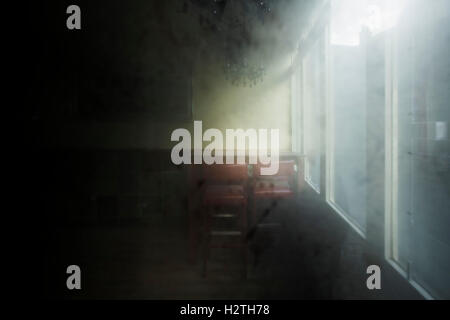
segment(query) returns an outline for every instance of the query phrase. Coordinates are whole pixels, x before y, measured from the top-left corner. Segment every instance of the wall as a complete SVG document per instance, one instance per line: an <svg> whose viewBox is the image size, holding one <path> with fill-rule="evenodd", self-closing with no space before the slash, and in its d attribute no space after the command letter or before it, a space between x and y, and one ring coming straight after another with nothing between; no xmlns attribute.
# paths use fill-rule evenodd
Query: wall
<svg viewBox="0 0 450 320"><path fill-rule="evenodd" d="M253 128L280 129L280 151L290 151L290 80L289 76L290 68L290 57L288 56L270 65L263 82L252 87L233 86L230 82L226 80L219 64L212 61L207 64L198 63L193 85L194 91L193 101L194 119L203 121L203 128L218 128L224 133L226 128L233 129L240 128L244 129Z"/></svg>
<svg viewBox="0 0 450 320"><path fill-rule="evenodd" d="M181 12L180 2L174 1L135 2L126 4L116 1L105 1L97 3L80 3L83 10L83 29L78 33L71 33L57 26L55 6L48 4L49 13L43 15L48 24L36 32L36 43L42 42L44 48L36 58L37 65L29 95L35 97L31 126L33 133L30 137L37 146L120 149L171 149L170 134L176 128L191 128L194 120L204 120L204 128L280 128L281 151L290 151L290 109L289 72L290 58L288 50L278 48L276 44L270 43L271 49L265 49L267 73L264 82L252 88L238 88L225 81L222 69L224 62L220 34L210 34L201 29L194 13L189 10L187 15ZM169 106L169 101L179 94L179 87L175 86L164 94L165 98L156 105L152 97L161 95L161 84L153 78L162 72L174 72L172 78L176 81L179 74L192 74L192 102L182 96L177 101L178 107ZM106 113L142 110L146 113L130 119L119 115L112 119L105 119L102 115L106 108ZM192 108L192 118L184 111ZM64 12L63 2L58 8ZM268 25L267 29L273 30L273 26Z"/></svg>

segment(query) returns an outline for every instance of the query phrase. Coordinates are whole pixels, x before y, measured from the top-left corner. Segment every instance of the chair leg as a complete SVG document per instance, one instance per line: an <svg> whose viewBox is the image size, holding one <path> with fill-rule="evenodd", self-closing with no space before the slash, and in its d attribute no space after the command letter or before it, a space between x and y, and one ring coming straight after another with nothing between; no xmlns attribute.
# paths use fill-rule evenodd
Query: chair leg
<svg viewBox="0 0 450 320"><path fill-rule="evenodd" d="M247 206L245 203L242 207L241 220L241 232L242 237L241 241L242 241L241 247L243 258L243 278L246 279L247 277L247 256L248 252L247 245L247 224L248 226L247 219Z"/></svg>

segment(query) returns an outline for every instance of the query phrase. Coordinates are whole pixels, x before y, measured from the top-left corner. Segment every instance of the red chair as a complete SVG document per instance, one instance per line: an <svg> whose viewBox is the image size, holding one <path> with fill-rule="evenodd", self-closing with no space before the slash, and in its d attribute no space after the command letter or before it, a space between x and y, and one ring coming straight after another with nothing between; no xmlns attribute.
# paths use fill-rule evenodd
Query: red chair
<svg viewBox="0 0 450 320"><path fill-rule="evenodd" d="M253 171L252 191L251 192L252 197L251 218L252 227L257 227L256 218L256 204L258 200L265 199L275 199L273 200L288 198L294 196L293 182L296 169L295 160L290 160L288 161L280 161L278 173L274 175L268 176L261 175L261 167L265 167L260 164L255 165Z"/></svg>
<svg viewBox="0 0 450 320"><path fill-rule="evenodd" d="M204 228L205 248L203 260L203 276L207 276L207 264L211 248L230 248L234 247L241 248L244 262L244 269L243 276L246 277L247 263L247 243L246 239L247 233L247 193L248 169L247 165L212 165L210 166L204 166L202 175L205 181L203 195L204 219ZM234 217L237 221L237 229L216 231L212 229L212 221L219 218L224 218L229 219ZM211 241L213 236L220 236L235 237L239 240L223 244L217 244ZM222 206L237 208L235 214L224 214L216 213L214 209Z"/></svg>

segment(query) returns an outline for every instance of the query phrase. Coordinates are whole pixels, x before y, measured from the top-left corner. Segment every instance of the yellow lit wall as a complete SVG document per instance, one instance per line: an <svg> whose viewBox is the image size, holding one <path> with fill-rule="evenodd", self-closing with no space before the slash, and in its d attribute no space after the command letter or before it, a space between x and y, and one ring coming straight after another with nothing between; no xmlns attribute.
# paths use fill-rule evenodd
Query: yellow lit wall
<svg viewBox="0 0 450 320"><path fill-rule="evenodd" d="M194 120L203 120L203 130L210 128L220 129L225 135L225 129L280 129L280 151L290 151L291 142L290 133L290 82L289 77L290 59L286 58L275 62L269 67L262 83L252 87L235 86L225 79L220 63L197 64L194 75L193 84L193 102Z"/></svg>

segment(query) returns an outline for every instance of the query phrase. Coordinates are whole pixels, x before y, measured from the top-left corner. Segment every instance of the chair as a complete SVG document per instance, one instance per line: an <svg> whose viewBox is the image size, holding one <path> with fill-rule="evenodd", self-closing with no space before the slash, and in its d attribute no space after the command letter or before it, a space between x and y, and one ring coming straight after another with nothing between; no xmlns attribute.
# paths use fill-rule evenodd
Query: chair
<svg viewBox="0 0 450 320"><path fill-rule="evenodd" d="M203 193L204 221L204 234L205 242L203 262L203 276L206 277L207 273L207 265L211 248L241 248L244 262L244 269L243 276L246 277L247 263L247 244L246 240L247 230L247 193L248 169L247 165L212 165L203 167L202 175L205 181ZM233 219L237 220L237 229L220 231L212 229L212 223L213 219ZM239 238L239 240L223 244L217 244L211 241L213 236L222 236ZM237 211L233 213L218 213L213 210L221 206L234 207Z"/></svg>
<svg viewBox="0 0 450 320"><path fill-rule="evenodd" d="M258 224L256 221L256 204L258 200L265 199L273 199L275 200L287 198L294 196L293 182L296 169L295 160L279 161L279 169L277 174L270 176L265 176L261 175L261 168L263 165L259 164L255 165L253 171L253 178L251 192L252 199L251 212L251 223L253 228L257 228Z"/></svg>

